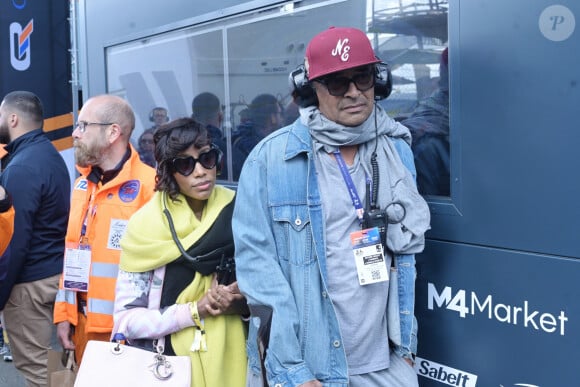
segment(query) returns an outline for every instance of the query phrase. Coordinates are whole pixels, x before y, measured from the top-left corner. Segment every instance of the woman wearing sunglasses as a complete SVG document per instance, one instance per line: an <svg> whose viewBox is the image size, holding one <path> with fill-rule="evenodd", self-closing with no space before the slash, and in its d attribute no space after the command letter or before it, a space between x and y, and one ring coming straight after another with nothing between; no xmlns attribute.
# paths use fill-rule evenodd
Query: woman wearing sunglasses
<svg viewBox="0 0 580 387"><path fill-rule="evenodd" d="M244 386L247 361L245 351L245 327L241 317L249 312L244 298L238 290L233 264L234 249L231 226L231 220L234 203L234 191L215 184L221 163L222 152L213 145L206 129L191 118L181 118L160 126L155 133L155 158L157 162L156 192L153 198L130 219L125 236L121 241L122 251L116 293L114 317L115 323L113 334L120 333L133 345L153 350L153 340L165 337L165 354L190 355L192 370L192 386ZM161 304L158 309L147 308L155 299Z"/></svg>

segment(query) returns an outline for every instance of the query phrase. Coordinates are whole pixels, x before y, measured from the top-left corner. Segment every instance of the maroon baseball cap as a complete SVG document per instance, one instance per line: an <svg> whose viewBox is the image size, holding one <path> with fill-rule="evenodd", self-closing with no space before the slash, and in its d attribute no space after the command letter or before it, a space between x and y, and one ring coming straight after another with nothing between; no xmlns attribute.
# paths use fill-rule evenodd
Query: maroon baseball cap
<svg viewBox="0 0 580 387"><path fill-rule="evenodd" d="M307 71L308 80L312 80L328 74L364 65L376 63L381 61L375 56L369 40L363 31L354 28L334 27L330 28L318 34L311 40L306 49L305 67Z"/></svg>

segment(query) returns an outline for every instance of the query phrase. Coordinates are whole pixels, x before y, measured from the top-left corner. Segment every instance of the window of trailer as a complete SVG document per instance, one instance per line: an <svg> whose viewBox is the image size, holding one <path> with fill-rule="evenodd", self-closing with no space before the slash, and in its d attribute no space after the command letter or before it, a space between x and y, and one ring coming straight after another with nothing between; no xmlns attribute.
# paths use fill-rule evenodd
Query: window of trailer
<svg viewBox="0 0 580 387"><path fill-rule="evenodd" d="M264 136L298 118L298 110L292 99L287 75L303 62L307 44L316 33L331 26L350 26L365 30L378 57L390 66L393 85L392 95L378 104L395 119L411 129L420 192L425 195L450 196L449 97L447 37L448 2L433 0L402 1L373 1L353 0L349 1L304 1L271 6L224 18L208 15L207 21L197 17L195 24L179 29L171 29L110 46L106 50L108 91L126 98L136 111L137 123L132 137L135 143L141 133L154 125L151 112L154 107L166 107L170 119L192 116L212 128L212 135L225 154L224 171L219 179L235 184L247 152Z"/></svg>

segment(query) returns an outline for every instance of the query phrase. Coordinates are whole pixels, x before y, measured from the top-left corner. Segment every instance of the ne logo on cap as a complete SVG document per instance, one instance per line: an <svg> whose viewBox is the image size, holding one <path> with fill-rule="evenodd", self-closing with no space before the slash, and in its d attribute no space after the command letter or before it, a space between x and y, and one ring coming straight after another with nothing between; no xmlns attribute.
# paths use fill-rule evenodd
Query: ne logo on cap
<svg viewBox="0 0 580 387"><path fill-rule="evenodd" d="M339 39L337 42L336 47L332 50L331 55L337 57L335 56L340 56L340 59L344 62L348 61L349 57L349 52L351 48L351 46L346 44L350 41L347 37L346 39Z"/></svg>
<svg viewBox="0 0 580 387"><path fill-rule="evenodd" d="M380 62L376 56L368 38L363 31L355 28L341 27L332 27L313 37L306 49L305 64L308 80L313 80L331 73L337 72L361 66Z"/></svg>

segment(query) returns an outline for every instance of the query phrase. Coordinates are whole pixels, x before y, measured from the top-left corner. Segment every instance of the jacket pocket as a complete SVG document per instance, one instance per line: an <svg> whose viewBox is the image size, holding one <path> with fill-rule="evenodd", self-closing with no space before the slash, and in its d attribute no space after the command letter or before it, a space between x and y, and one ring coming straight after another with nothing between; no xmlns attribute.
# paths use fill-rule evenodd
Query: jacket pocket
<svg viewBox="0 0 580 387"><path fill-rule="evenodd" d="M282 205L273 208L274 231L277 251L280 260L286 261L292 265L308 265L314 260L313 256L312 235L308 209L306 205Z"/></svg>

